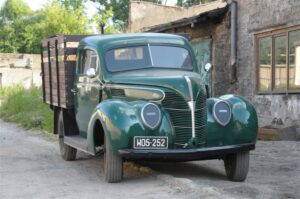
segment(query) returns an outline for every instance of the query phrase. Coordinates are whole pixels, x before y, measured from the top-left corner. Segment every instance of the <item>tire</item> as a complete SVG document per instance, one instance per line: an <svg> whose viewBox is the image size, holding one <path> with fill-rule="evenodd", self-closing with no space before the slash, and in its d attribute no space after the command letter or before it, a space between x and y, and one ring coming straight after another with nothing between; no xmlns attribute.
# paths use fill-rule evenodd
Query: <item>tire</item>
<svg viewBox="0 0 300 199"><path fill-rule="evenodd" d="M61 155L64 160L69 161L75 160L76 158L77 149L70 146L64 143L64 124L63 120L62 111L60 111L58 119L58 123L57 130L59 137L59 146Z"/></svg>
<svg viewBox="0 0 300 199"><path fill-rule="evenodd" d="M244 151L246 152L240 152L226 156L224 160L224 163L226 174L229 180L237 182L241 182L245 181L246 178L248 173L249 165L249 151Z"/></svg>
<svg viewBox="0 0 300 199"><path fill-rule="evenodd" d="M122 180L123 176L123 161L120 155L113 152L109 141L107 137L105 137L105 143L104 162L104 169L105 181L109 183L112 183L119 182Z"/></svg>

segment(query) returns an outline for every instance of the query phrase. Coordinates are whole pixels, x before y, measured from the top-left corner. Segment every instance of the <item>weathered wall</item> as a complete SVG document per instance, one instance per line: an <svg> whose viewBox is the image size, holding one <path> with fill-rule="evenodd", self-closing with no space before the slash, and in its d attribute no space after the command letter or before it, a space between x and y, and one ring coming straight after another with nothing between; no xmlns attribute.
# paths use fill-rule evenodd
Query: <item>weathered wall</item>
<svg viewBox="0 0 300 199"><path fill-rule="evenodd" d="M217 19L205 22L197 23L192 26L191 25L182 27L180 27L165 31L167 33L188 33L191 38L191 43L197 42L198 38L212 38L212 63L213 67L212 74L212 91L213 96L219 96L228 93L234 93L236 86L230 83L231 79L230 74L230 57L230 49L229 18L226 12Z"/></svg>
<svg viewBox="0 0 300 199"><path fill-rule="evenodd" d="M0 75L1 73L0 85L3 87L10 86L18 84L24 85L25 87L29 87L34 84L35 85L40 86L42 82L41 83L41 79L40 72L41 72L40 65L41 60L40 55L32 54L22 54L4 53L0 53Z"/></svg>
<svg viewBox="0 0 300 199"><path fill-rule="evenodd" d="M164 31L171 33L189 33L192 39L192 42L200 38L209 37L213 38L212 49L212 63L214 67L212 74L213 88L214 96L219 96L228 93L233 93L241 95L252 101L256 108L258 113L260 126L272 126L278 128L282 128L296 125L300 126L300 94L288 95L257 95L256 86L257 74L256 76L255 35L256 33L268 31L274 29L287 27L300 24L300 0L237 0L238 4L238 34L237 42L238 50L237 71L237 83L231 84L230 49L230 32L228 15L226 14L220 19L212 20L195 24L193 26L189 25L175 28ZM176 14L183 11L177 11L177 8L164 8L160 10L161 6L146 4L148 5L144 4L134 3L131 9L130 16L131 18L130 23L133 31L142 31L154 26L185 18L184 15L179 16Z"/></svg>
<svg viewBox="0 0 300 199"><path fill-rule="evenodd" d="M183 18L187 18L195 16L203 12L206 12L217 8L221 8L226 7L227 3L223 2L223 0L219 0L212 3L199 5L187 8L168 6L158 4L154 4L149 2L137 1L130 1L129 23L128 30L130 32L134 32L147 31L151 27L155 25L164 24L169 22L178 20Z"/></svg>
<svg viewBox="0 0 300 199"><path fill-rule="evenodd" d="M251 100L257 108L257 110L260 120L260 126L266 126L270 125L278 128L296 125L300 126L300 94L288 95L256 95L256 76L255 37L255 33L262 32L274 29L287 27L300 24L300 0L238 0L238 69L237 71L238 75L237 92Z"/></svg>

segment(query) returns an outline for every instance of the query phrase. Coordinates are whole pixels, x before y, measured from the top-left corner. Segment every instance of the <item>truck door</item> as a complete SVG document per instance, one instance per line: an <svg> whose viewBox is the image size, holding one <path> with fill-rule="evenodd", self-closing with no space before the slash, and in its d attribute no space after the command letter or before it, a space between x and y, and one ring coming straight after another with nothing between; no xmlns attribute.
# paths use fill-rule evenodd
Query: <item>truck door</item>
<svg viewBox="0 0 300 199"><path fill-rule="evenodd" d="M198 39L193 39L191 42L193 48L196 56L197 65L198 67L198 71L200 71L200 75L201 75L203 80L209 87L209 92L212 93L212 84L211 71L210 73L206 75L206 73L204 70L204 68L205 64L210 63L211 63L211 44L212 40L209 38L202 38Z"/></svg>
<svg viewBox="0 0 300 199"><path fill-rule="evenodd" d="M79 55L77 73L75 81L75 109L76 119L79 130L82 137L87 137L87 130L89 121L94 110L97 105L100 101L101 87L100 88L101 83L100 76L100 61L96 51L91 49L79 49ZM94 69L94 75L91 75L89 69Z"/></svg>

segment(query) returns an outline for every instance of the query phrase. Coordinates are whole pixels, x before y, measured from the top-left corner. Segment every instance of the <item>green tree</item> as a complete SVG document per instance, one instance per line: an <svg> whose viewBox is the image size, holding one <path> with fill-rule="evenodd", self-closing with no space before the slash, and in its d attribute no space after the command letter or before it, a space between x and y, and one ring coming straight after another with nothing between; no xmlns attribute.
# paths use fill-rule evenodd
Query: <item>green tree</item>
<svg viewBox="0 0 300 199"><path fill-rule="evenodd" d="M88 1L86 0L58 0L59 3L67 9L75 10L83 6L84 3Z"/></svg>
<svg viewBox="0 0 300 199"><path fill-rule="evenodd" d="M129 2L129 0L109 0L111 1L103 0L94 0L92 1L99 2L103 8L99 10L100 13L103 9L105 10L109 10L111 6L112 7L113 15L112 19L114 23L119 23L120 26L122 26L122 24L127 25L128 23ZM162 2L162 0L143 0L145 1L157 3L161 4Z"/></svg>
<svg viewBox="0 0 300 199"><path fill-rule="evenodd" d="M73 7L73 5L67 7L56 0L51 1L41 9L35 12L34 12L21 0L7 0L0 12L0 52L39 53L40 51L40 43L42 39L50 35L57 34L88 34L92 33L91 24L92 22L88 20L84 13L83 6Z"/></svg>
<svg viewBox="0 0 300 199"><path fill-rule="evenodd" d="M0 34L0 52L11 52L9 53L20 51L18 50L24 51L27 47L27 43L23 42L26 38L25 30L26 28L26 24L30 23L31 18L33 14L32 10L21 0L7 0L3 6L0 11L0 27L1 25Z"/></svg>
<svg viewBox="0 0 300 199"><path fill-rule="evenodd" d="M99 8L99 12L93 16L93 19L97 25L97 28L98 32L101 32L101 28L100 23L106 24L105 25L104 30L105 34L121 33L124 29L123 23L113 23L112 18L113 20L113 11L111 6L108 10L103 9Z"/></svg>

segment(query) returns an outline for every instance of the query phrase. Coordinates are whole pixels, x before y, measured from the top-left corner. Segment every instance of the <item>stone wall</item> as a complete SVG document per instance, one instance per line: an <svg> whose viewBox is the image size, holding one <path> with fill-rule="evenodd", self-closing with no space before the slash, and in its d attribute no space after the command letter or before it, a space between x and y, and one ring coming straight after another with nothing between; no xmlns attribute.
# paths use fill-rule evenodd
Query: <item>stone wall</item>
<svg viewBox="0 0 300 199"><path fill-rule="evenodd" d="M0 75L1 73L0 82L0 86L5 87L20 84L26 87L29 87L33 85L40 86L42 83L40 73L41 73L40 62L41 64L41 59L40 55L36 54L24 54L4 53L0 53Z"/></svg>

